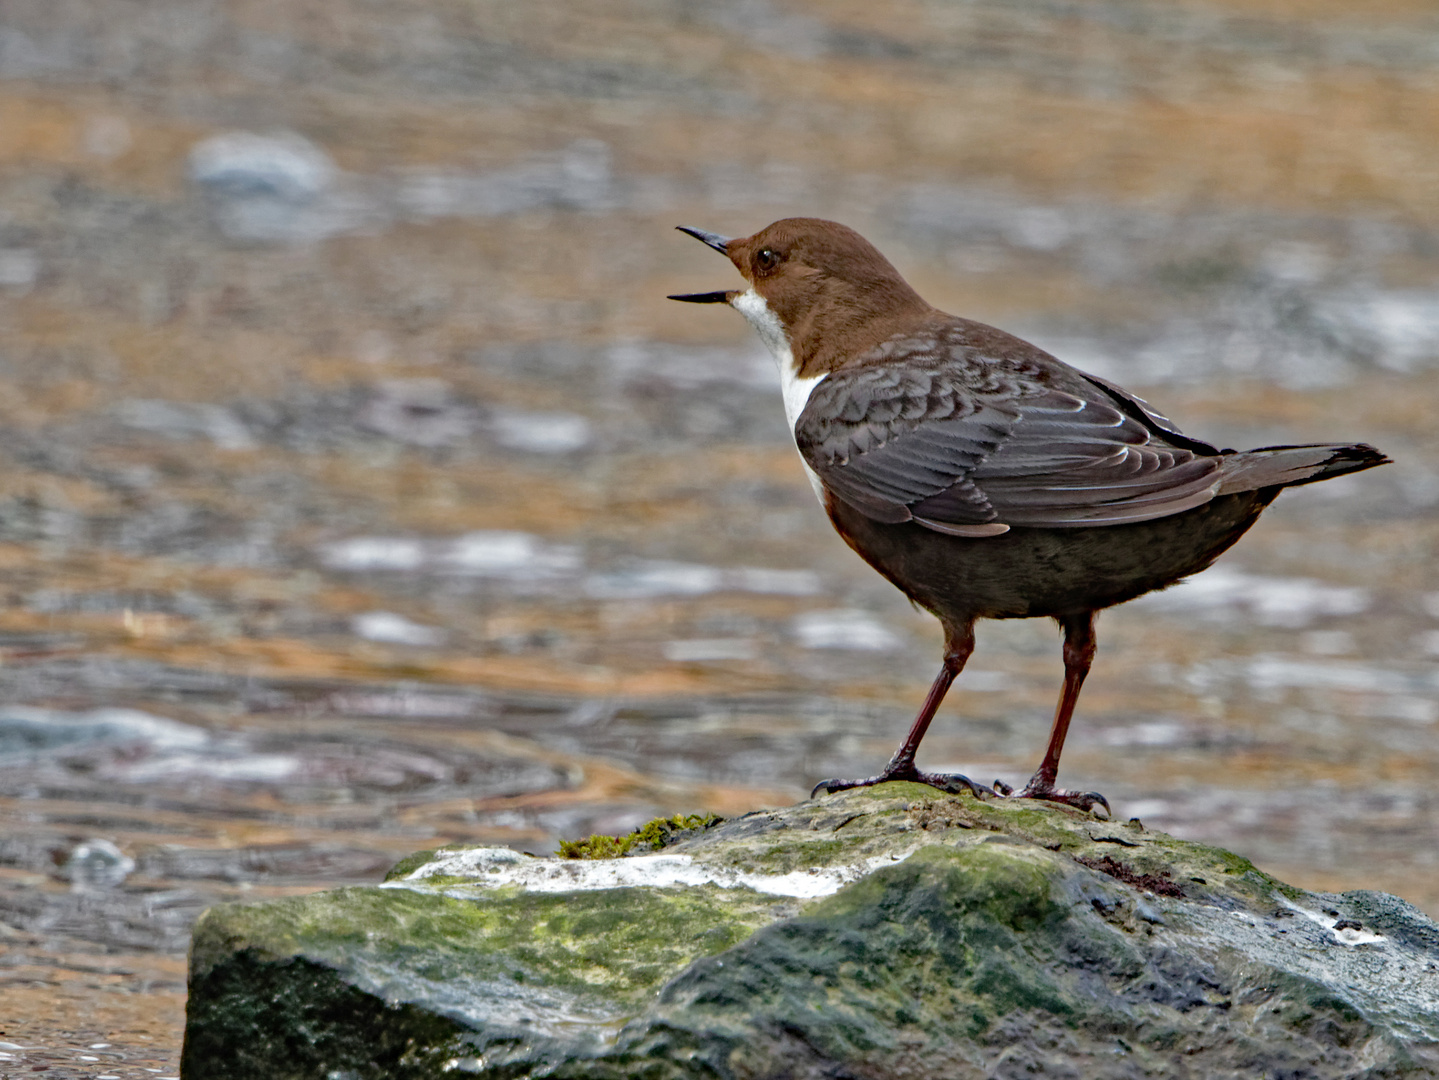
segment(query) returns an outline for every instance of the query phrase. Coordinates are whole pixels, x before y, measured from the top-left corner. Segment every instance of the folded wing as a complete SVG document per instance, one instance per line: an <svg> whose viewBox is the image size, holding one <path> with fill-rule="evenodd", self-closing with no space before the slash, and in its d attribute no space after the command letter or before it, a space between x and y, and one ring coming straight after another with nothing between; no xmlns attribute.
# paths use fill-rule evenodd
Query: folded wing
<svg viewBox="0 0 1439 1080"><path fill-rule="evenodd" d="M875 520L894 523L912 520L937 531L970 536L996 535L1011 526L1078 527L1141 521L1181 512L1209 501L1217 489L1222 459L1196 440L1168 439L1147 410L1116 399L1109 387L1076 380L1064 391L978 355L956 356L939 350L882 364L834 371L816 386L795 428L801 454L833 495Z"/></svg>

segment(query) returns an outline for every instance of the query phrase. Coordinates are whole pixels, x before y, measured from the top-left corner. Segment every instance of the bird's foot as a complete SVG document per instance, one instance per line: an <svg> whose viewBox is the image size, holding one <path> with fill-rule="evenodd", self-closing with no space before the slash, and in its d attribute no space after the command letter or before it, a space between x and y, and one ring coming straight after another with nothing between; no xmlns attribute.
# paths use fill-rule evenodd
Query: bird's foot
<svg viewBox="0 0 1439 1080"><path fill-rule="evenodd" d="M1050 781L1044 781L1035 776L1022 790L1017 791L1007 784L997 779L993 786L994 793L1006 798L1027 798L1055 802L1074 807L1081 810L1090 811L1096 806L1102 806L1107 817L1113 817L1112 811L1106 797L1096 792L1081 792L1058 788Z"/></svg>
<svg viewBox="0 0 1439 1080"><path fill-rule="evenodd" d="M986 796L995 797L995 791L960 774L941 774L921 772L911 764L896 767L892 762L882 774L862 779L833 779L822 781L813 788L810 797L814 798L822 792L828 794L851 789L871 786L890 781L904 781L924 784L952 794L958 794L967 789L977 800Z"/></svg>

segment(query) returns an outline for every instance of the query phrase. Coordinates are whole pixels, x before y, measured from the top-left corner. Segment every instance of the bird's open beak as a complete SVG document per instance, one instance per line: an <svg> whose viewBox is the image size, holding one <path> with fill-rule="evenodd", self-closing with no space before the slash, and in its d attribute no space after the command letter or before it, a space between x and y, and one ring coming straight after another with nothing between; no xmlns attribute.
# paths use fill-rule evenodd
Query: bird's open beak
<svg viewBox="0 0 1439 1080"><path fill-rule="evenodd" d="M678 230L694 237L707 245L723 254L727 254L727 247L732 238L690 227L678 226Z"/></svg>
<svg viewBox="0 0 1439 1080"><path fill-rule="evenodd" d="M739 290L728 290L703 293L669 295L668 299L694 303L728 303L738 294ZM732 238L694 228L679 226L678 230L694 237L722 254L728 254L727 247Z"/></svg>
<svg viewBox="0 0 1439 1080"><path fill-rule="evenodd" d="M695 303L729 303L737 294L739 290L729 290L704 293L686 294L670 294L666 298L679 301Z"/></svg>

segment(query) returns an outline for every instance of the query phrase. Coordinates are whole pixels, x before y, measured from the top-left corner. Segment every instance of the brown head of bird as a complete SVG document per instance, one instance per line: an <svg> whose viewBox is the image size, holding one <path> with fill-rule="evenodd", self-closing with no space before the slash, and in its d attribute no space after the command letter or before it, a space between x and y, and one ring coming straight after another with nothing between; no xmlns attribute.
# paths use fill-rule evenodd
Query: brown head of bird
<svg viewBox="0 0 1439 1080"><path fill-rule="evenodd" d="M904 327L942 314L925 302L875 247L849 227L820 219L798 218L780 220L751 236L731 239L694 229L681 229L725 254L749 283L749 289L671 297L692 302L726 302L743 314L774 353L773 339L782 341L797 377L815 377L851 361Z"/></svg>

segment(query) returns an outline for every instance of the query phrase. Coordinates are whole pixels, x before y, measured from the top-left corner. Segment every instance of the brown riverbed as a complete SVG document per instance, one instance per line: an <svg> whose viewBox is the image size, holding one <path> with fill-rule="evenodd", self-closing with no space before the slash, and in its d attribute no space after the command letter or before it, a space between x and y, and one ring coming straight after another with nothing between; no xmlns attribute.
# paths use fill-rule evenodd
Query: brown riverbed
<svg viewBox="0 0 1439 1080"><path fill-rule="evenodd" d="M1396 465L1285 495L1235 551L1195 583L1109 613L1063 767L1067 783L1106 792L1119 815L1240 851L1279 876L1314 889L1385 888L1439 914L1439 435L1439 23L1428 4L1295 2L855 3L554 3L175 0L103 5L16 0L0 11L0 990L0 1075L168 1077L178 1065L188 927L205 905L373 880L404 853L450 841L502 843L543 854L563 838L628 829L661 812L741 812L799 799L818 778L873 771L894 748L938 663L938 630L847 551L826 525L789 445L770 361L733 313L667 303L665 293L729 287L734 272L673 225L743 234L787 213L844 219L874 239L935 304L1021 332L1075 363L1132 386L1195 434L1231 446L1346 438L1381 445ZM1062 667L1052 625L982 625L978 652L925 745L926 762L1021 781L1038 761Z"/></svg>

